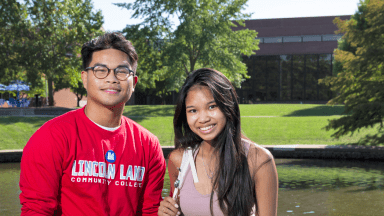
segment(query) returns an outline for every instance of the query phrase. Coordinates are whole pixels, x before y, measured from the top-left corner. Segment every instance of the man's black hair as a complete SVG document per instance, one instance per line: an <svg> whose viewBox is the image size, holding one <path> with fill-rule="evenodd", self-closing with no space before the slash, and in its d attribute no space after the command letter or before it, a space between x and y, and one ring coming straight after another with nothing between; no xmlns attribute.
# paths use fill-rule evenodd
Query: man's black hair
<svg viewBox="0 0 384 216"><path fill-rule="evenodd" d="M115 32L109 32L83 44L81 52L83 64L83 69L87 68L92 60L92 56L93 52L101 50L109 49L111 48L119 50L127 54L128 56L130 65L132 70L136 73L137 64L138 56L131 42L124 37L121 33Z"/></svg>

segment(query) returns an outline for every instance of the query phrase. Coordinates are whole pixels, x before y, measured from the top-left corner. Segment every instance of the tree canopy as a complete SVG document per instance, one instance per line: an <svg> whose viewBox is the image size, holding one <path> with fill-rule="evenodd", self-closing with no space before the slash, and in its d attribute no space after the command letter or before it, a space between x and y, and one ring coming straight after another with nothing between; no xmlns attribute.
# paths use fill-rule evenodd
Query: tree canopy
<svg viewBox="0 0 384 216"><path fill-rule="evenodd" d="M372 136L368 136L364 139L359 144L374 145L382 144L384 140L383 131L384 103L384 71L383 67L384 61L384 1L378 0L361 1L357 11L350 20L344 21L337 18L333 21L337 25L340 33L345 33L343 37L334 53L335 61L334 76L325 78L318 81L330 86L338 95L328 102L328 104L345 104L345 111L346 115L338 119L330 120L325 130L335 129L336 131L332 136L336 138L358 131L362 128L379 125L379 130L377 134Z"/></svg>
<svg viewBox="0 0 384 216"><path fill-rule="evenodd" d="M252 56L258 48L257 32L247 29L233 32L232 27L239 25L244 26L244 19L249 18L249 14L245 14L240 11L244 8L247 0L232 0L228 1L214 0L137 0L133 3L121 3L116 5L134 11L132 18L145 18L141 24L127 27L123 31L128 39L131 39L139 54L138 75L144 77L146 84L141 87L149 87L155 85L161 86L158 90L158 94L162 95L174 90L178 90L186 76L193 70L204 67L214 68L222 72L239 88L244 78L248 78L246 65L242 61L242 55ZM179 23L175 24L170 21L172 16L177 18Z"/></svg>
<svg viewBox="0 0 384 216"><path fill-rule="evenodd" d="M54 89L53 82L57 81L67 76L70 85L77 86L80 79L79 70L73 70L73 68L78 68L78 60L81 47L83 43L100 34L100 31L103 19L100 11L96 12L91 11L93 8L90 0L78 0L74 1L70 0L26 0L26 9L28 13L28 18L31 22L31 26L28 30L27 38L25 41L23 56L23 60L27 75L28 80L34 86L39 85L40 77L45 77L48 81L49 106L54 106L53 95Z"/></svg>
<svg viewBox="0 0 384 216"><path fill-rule="evenodd" d="M19 3L15 0L4 1L0 6L0 72L0 83L7 84L11 81L17 79L21 79L22 74L23 70L21 66L20 55L21 55L24 41L23 42L23 37L19 37L27 32L24 30L27 29L29 24L26 20L27 14L26 9L24 5Z"/></svg>

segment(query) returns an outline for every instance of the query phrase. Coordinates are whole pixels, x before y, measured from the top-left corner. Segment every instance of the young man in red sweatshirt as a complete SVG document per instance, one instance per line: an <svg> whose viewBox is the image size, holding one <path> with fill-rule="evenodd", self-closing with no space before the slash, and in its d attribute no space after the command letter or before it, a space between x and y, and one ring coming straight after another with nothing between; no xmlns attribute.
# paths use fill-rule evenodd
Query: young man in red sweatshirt
<svg viewBox="0 0 384 216"><path fill-rule="evenodd" d="M20 200L22 207L22 215L119 215L157 215L157 211L161 197L166 166L162 151L157 137L136 123L123 115L124 105L130 98L137 82L136 71L138 58L133 45L118 33L108 33L84 44L81 51L84 69L81 73L82 80L87 92L87 105L83 108L66 113L47 122L31 137L24 149L21 163L20 186L21 191Z"/></svg>

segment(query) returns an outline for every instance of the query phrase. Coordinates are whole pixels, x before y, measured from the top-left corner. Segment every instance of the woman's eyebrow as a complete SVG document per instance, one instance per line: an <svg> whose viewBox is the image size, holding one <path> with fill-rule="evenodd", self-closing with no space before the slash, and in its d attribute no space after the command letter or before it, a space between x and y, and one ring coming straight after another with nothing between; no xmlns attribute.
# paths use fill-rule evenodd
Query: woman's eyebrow
<svg viewBox="0 0 384 216"><path fill-rule="evenodd" d="M207 105L214 103L216 103L215 100L213 100L209 102L208 101ZM192 105L189 106L186 106L186 109L195 107Z"/></svg>

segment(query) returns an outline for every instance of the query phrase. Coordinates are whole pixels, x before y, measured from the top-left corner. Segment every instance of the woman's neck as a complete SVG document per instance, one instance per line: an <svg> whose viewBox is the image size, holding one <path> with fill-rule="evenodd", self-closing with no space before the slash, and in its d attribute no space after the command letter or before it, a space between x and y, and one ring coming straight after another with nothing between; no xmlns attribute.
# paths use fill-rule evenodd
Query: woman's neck
<svg viewBox="0 0 384 216"><path fill-rule="evenodd" d="M210 141L206 142L208 141L203 141L200 147L202 151L204 151L206 155L212 156L213 153L215 148L212 146L212 142Z"/></svg>

